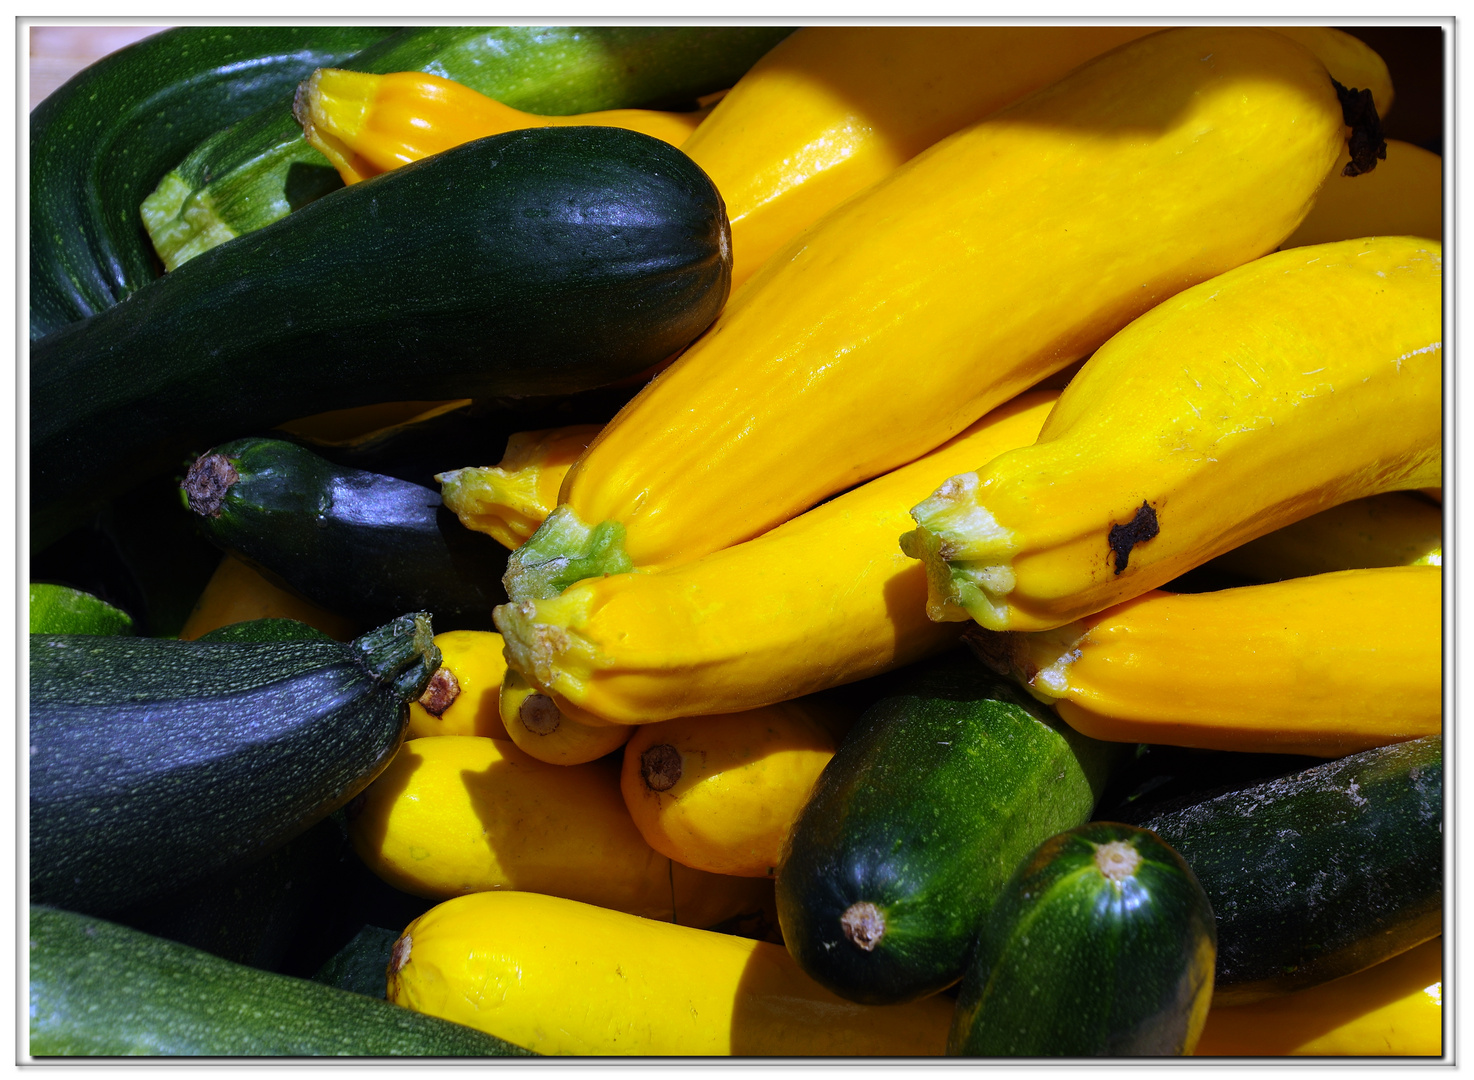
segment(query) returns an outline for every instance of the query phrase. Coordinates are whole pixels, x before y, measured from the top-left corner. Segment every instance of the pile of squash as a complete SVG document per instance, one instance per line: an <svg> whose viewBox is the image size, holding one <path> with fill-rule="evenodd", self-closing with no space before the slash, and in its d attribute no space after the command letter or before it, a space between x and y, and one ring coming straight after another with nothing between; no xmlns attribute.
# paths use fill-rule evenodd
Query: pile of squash
<svg viewBox="0 0 1474 1080"><path fill-rule="evenodd" d="M95 64L40 105L31 118L30 554L30 1054L91 1055L1115 1057L1442 1054L1442 159L1381 132L1394 90L1384 61L1357 37L1324 27L196 27L166 31Z"/></svg>

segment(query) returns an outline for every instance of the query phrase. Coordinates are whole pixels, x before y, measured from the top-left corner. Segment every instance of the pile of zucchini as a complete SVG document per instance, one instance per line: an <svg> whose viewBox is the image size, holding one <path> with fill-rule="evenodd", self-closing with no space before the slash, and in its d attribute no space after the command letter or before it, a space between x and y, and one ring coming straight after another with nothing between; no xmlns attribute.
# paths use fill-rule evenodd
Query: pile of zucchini
<svg viewBox="0 0 1474 1080"><path fill-rule="evenodd" d="M565 27L188 27L165 31L93 64L31 114L29 817L30 1056L674 1056L1090 1058L1269 1052L1237 1018L1278 1001L1297 1045L1437 1047L1439 1015L1409 991L1402 1029L1365 979L1431 947L1443 930L1442 735L1361 741L1355 754L1285 740L1138 743L1137 729L1075 721L1035 656L1079 657L1085 623L987 624L995 586L938 521L974 489L946 480L888 556L902 567L874 598L785 607L803 538L866 508L835 493L899 471L1043 380L1053 394L1083 357L1178 290L1256 259L1249 240L1206 258L1139 245L1143 271L1182 267L1061 319L1025 310L1060 340L985 374L960 350L996 327L958 324L933 340L906 313L955 309L892 292L872 303L847 252L874 255L913 210L865 200L909 157L1011 102L1115 101L1055 86L1079 62L1137 44L1149 66L1162 39L1126 28L1016 38L978 36L1004 90L932 128L872 103L836 57L882 65L892 94L966 96L962 75L979 58L923 30ZM731 128L697 126L686 151L611 119L502 131L347 184L303 135L300 84L323 67L364 73L427 72L533 114L695 110L731 87L732 115L768 99L803 101L767 138L842 109L874 111L879 137L835 122L821 143L854 166L819 208L774 209L732 180ZM792 700L813 708L813 786L683 819L688 844L790 805L772 852L752 850L740 875L706 871L627 818L619 801L676 790L689 749L628 735L671 718ZM1335 32L1297 29L1226 43L1224 67L1283 64L1344 112L1356 170L1376 167L1378 110L1325 72L1364 74L1386 96L1381 59ZM813 389L888 334L932 342L934 374L975 399L934 404L933 428L909 436L862 376L815 407ZM533 539L517 553L468 506L471 475L572 425L604 426L576 464L519 463L559 496L517 504ZM1282 575L1439 561L1441 518L1429 496L1383 494L1371 514L1398 518L1396 542L1351 541ZM1160 583L1167 592L1208 593L1269 579L1340 527L1300 507L1298 524ZM1085 574L1112 587L1151 556L1159 518L1146 500L1136 518L1108 526L1114 568ZM778 669L723 610L772 596L768 620L797 629ZM754 791L779 776L777 722L733 749ZM969 238L937 221L925 264L967 266ZM774 492L735 479L767 438ZM914 607L875 632L846 603ZM865 425L892 428L896 446L858 463ZM629 715L600 715L596 686L628 695ZM745 548L779 581L733 577ZM618 607L623 586L649 578L655 600ZM965 191L946 189L934 203L972 214ZM931 625L973 617L966 635ZM775 248L761 271L741 257Z"/></svg>

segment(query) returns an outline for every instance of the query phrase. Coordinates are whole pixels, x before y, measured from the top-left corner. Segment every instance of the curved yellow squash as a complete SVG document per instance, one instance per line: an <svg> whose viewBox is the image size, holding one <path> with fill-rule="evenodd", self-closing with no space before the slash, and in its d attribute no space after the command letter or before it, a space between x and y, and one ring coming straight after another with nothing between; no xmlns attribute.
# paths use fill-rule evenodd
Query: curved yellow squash
<svg viewBox="0 0 1474 1080"><path fill-rule="evenodd" d="M1324 185L1311 212L1281 247L1288 248L1369 236L1406 235L1442 240L1444 166L1441 156L1406 142L1390 139L1386 143L1387 156L1371 173L1350 177L1341 174L1348 157L1343 156Z"/></svg>
<svg viewBox="0 0 1474 1080"><path fill-rule="evenodd" d="M547 116L520 111L452 80L418 71L377 74L319 67L299 87L293 109L309 143L335 167L345 182L351 184L473 140L521 129L554 126L607 126L627 128L680 146L705 116L705 112L681 113L622 108L568 116Z"/></svg>
<svg viewBox="0 0 1474 1080"><path fill-rule="evenodd" d="M561 569L594 549L611 554L602 568L674 566L755 536L832 494L918 457L1002 402L1091 351L1136 316L1180 290L1273 250L1303 218L1345 139L1341 105L1327 71L1314 56L1281 34L1244 28L1182 28L1143 37L1078 68L1065 78L939 143L837 210L772 259L733 298L711 329L619 413L569 472L549 521L510 559L506 581L513 600L552 595L571 582Z"/></svg>
<svg viewBox="0 0 1474 1080"><path fill-rule="evenodd" d="M782 703L735 714L683 718L640 727L626 745L621 774L621 792L636 826L654 849L685 865L715 873L752 877L774 877L782 846L820 773L835 753L835 740L802 701Z"/></svg>
<svg viewBox="0 0 1474 1080"><path fill-rule="evenodd" d="M957 629L926 618L926 574L900 552L895 539L906 525L909 499L962 468L977 455L991 455L1032 442L1059 394L1036 390L996 410L935 452L832 500L755 539L682 566L645 573L627 573L580 581L555 598L498 606L493 615L508 644L508 662L555 701L622 724L744 711L878 674L954 645Z"/></svg>
<svg viewBox="0 0 1474 1080"><path fill-rule="evenodd" d="M683 869L678 897L670 859L650 848L633 825L619 791L618 765L606 762L564 767L536 761L505 740L468 736L447 736L407 741L388 767L351 806L348 829L355 852L382 880L405 892L435 900L489 890L525 890L576 899L655 919L699 919L704 927L760 907L762 895L745 880Z"/></svg>
<svg viewBox="0 0 1474 1080"><path fill-rule="evenodd" d="M266 579L259 571L232 555L226 554L206 585L180 632L181 639L192 640L215 629L240 622L264 618L290 618L307 624L340 641L347 641L361 631L354 622L297 596Z"/></svg>
<svg viewBox="0 0 1474 1080"><path fill-rule="evenodd" d="M506 670L503 638L494 632L459 630L435 635L435 644L441 650L442 662L421 697L409 705L410 718L406 738L455 735L472 735L506 739L508 735L501 721L498 705L501 682Z"/></svg>
<svg viewBox="0 0 1474 1080"><path fill-rule="evenodd" d="M782 946L644 919L583 904L528 893L506 892L470 895L440 904L410 924L395 946L388 979L388 1000L405 1007L473 1027L545 1055L724 1056L910 1056L943 1054L954 1003L943 995L899 1006L864 1006L838 998L804 974Z"/></svg>
<svg viewBox="0 0 1474 1080"><path fill-rule="evenodd" d="M1034 445L1013 451L951 480L911 512L919 528L902 540L908 551L928 564L932 618L972 619L993 630L1043 630L1070 622L1160 586L1196 565L1265 533L1352 498L1442 483L1442 258L1437 241L1382 236L1275 253L1189 290L1142 316L1095 353L1070 383Z"/></svg>
<svg viewBox="0 0 1474 1080"><path fill-rule="evenodd" d="M594 761L618 749L629 741L633 733L631 727L577 711L566 702L557 702L529 682L520 672L509 668L505 673L499 696L500 717L509 737L524 752L541 761L561 765L571 765Z"/></svg>
<svg viewBox="0 0 1474 1080"><path fill-rule="evenodd" d="M1011 673L1075 729L1098 739L1238 751L1340 756L1440 732L1442 723L1442 573L1440 567L1414 566L1351 570L1200 594L1149 593L1068 626L1040 633L974 631L967 641L994 666Z"/></svg>
<svg viewBox="0 0 1474 1080"><path fill-rule="evenodd" d="M601 426L590 424L512 434L499 465L492 467L469 467L437 474L443 502L467 528L488 534L513 551L532 535L557 503L558 492L567 471L595 437Z"/></svg>
<svg viewBox="0 0 1474 1080"><path fill-rule="evenodd" d="M1371 968L1312 988L1259 1003L1210 1010L1204 1032L1194 1052L1199 1056L1443 1056L1443 942L1440 936Z"/></svg>

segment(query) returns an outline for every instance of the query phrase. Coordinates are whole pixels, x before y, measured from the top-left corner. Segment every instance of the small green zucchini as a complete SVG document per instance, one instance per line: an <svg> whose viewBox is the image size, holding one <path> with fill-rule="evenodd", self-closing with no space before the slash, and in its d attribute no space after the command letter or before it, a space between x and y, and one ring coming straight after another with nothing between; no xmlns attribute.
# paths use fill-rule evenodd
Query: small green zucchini
<svg viewBox="0 0 1474 1080"><path fill-rule="evenodd" d="M861 716L821 774L784 847L776 879L777 908L784 941L799 964L814 979L841 997L867 1004L900 1003L940 991L960 978L976 928L1018 864L1047 837L1088 820L1120 748L1075 734L1042 706L962 653L922 669L910 685L875 703Z"/></svg>
<svg viewBox="0 0 1474 1080"><path fill-rule="evenodd" d="M725 301L730 279L729 229L720 197L706 175L677 149L648 136L616 128L568 127L519 131L479 140L341 190L266 228L222 246L139 290L122 304L57 332L31 350L31 442L33 535L197 451L303 415L385 401L566 394L616 382L674 355L708 327Z"/></svg>
<svg viewBox="0 0 1474 1080"><path fill-rule="evenodd" d="M136 638L30 635L30 888L33 901L99 914L110 913L262 857L344 804L367 785L393 758L408 725L408 703L419 696L441 661L428 617L408 614L353 641L207 642Z"/></svg>
<svg viewBox="0 0 1474 1080"><path fill-rule="evenodd" d="M32 903L29 918L29 1051L32 1056L337 1056L370 1057L531 1056L529 1052L483 1032L309 980L261 971L102 920Z"/></svg>
<svg viewBox="0 0 1474 1080"><path fill-rule="evenodd" d="M29 586L29 633L127 635L134 633L133 620L127 613L88 592L59 584L31 582Z"/></svg>
<svg viewBox="0 0 1474 1080"><path fill-rule="evenodd" d="M183 481L180 491L200 530L223 551L233 554L309 601L365 625L375 625L404 610L427 610L439 629L492 629L491 609L506 600L500 581L507 551L489 536L467 530L441 502L439 492L392 477L335 465L302 446L281 439L249 438L228 442L195 460Z"/></svg>
<svg viewBox="0 0 1474 1080"><path fill-rule="evenodd" d="M961 985L947 1049L950 1055L1046 1057L1190 1055L1202 1032L1212 995L1215 954L1214 915L1207 896L1182 858L1155 834L1129 825L1095 821L1047 839L1018 869L981 925L974 951Z"/></svg>
<svg viewBox="0 0 1474 1080"><path fill-rule="evenodd" d="M378 74L420 70L453 80L520 110L549 115L638 106L677 106L731 85L792 28L749 26L620 27L530 26L489 27L423 26L403 29L337 66ZM227 240L263 227L343 184L330 163L308 144L293 116L291 91L259 112L206 138L176 165L141 205L142 217L161 259L169 270Z"/></svg>
<svg viewBox="0 0 1474 1080"><path fill-rule="evenodd" d="M109 308L158 275L159 269L138 215L139 202L182 155L207 135L281 98L317 67L339 64L395 30L384 26L236 26L183 26L152 35L89 66L41 102L30 114L30 335L33 342L70 323Z"/></svg>
<svg viewBox="0 0 1474 1080"><path fill-rule="evenodd" d="M1214 1004L1237 1005L1301 989L1359 971L1440 934L1443 922L1443 761L1440 735L1363 752L1156 814L1141 822L1173 846L1192 868L1211 901L1217 920L1218 954Z"/></svg>

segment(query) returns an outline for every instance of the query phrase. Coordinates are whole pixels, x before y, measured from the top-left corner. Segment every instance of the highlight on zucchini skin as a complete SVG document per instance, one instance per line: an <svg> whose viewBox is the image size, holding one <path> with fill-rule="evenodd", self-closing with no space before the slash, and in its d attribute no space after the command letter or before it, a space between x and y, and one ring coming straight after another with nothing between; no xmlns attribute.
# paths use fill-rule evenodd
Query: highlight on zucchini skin
<svg viewBox="0 0 1474 1080"><path fill-rule="evenodd" d="M948 1054L972 1056L1075 1057L1180 1056L1190 1054L1201 1036L1213 994L1216 941L1214 909L1184 858L1152 831L1098 820L1050 837L1021 864L982 923L959 993L948 1045Z"/></svg>
<svg viewBox="0 0 1474 1080"><path fill-rule="evenodd" d="M409 702L420 694L441 661L427 617L421 613L401 617L346 644L323 640L208 642L145 638L32 635L30 642L30 893L33 900L102 915L251 860L288 840L348 801L389 763L405 734Z"/></svg>

